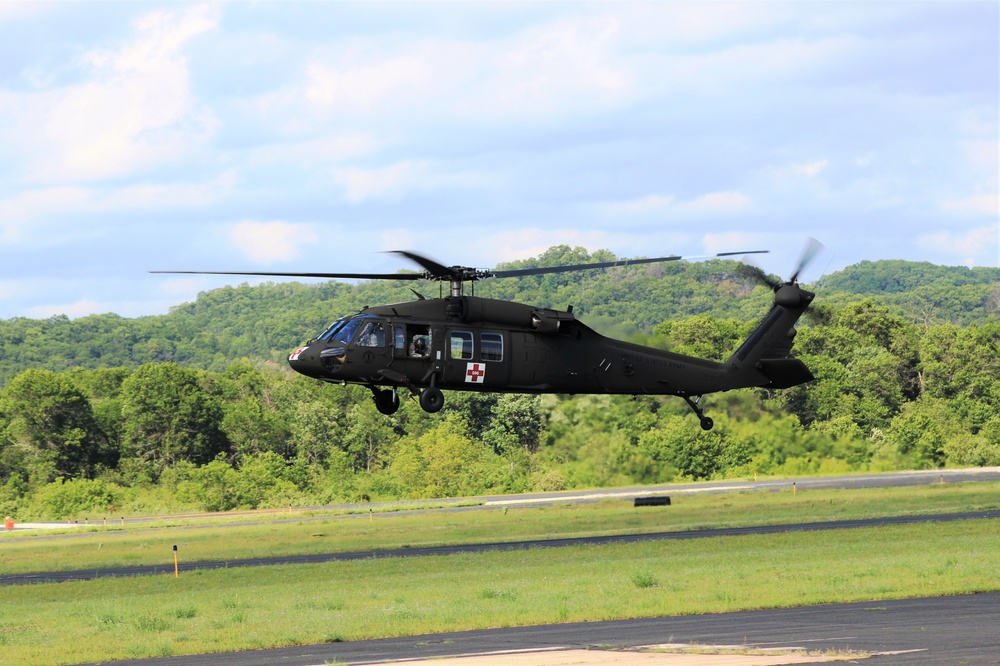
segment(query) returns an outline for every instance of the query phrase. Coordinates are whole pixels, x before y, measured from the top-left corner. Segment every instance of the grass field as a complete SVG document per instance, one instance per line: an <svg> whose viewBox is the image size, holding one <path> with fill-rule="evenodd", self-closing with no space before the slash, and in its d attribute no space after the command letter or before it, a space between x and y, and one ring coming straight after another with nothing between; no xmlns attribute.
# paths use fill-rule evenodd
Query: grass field
<svg viewBox="0 0 1000 666"><path fill-rule="evenodd" d="M810 522L829 520L1000 509L1000 483L973 483L872 489L862 491L822 490L803 492L746 492L708 495L699 494L677 497L671 507L634 508L629 500L501 510L480 508L449 512L398 512L367 515L299 516L291 521L233 525L224 513L212 518L172 519L170 526L88 527L84 533L74 529L65 535L20 533L0 534L0 573L18 573L172 563L172 546L176 544L184 562L471 543Z"/></svg>
<svg viewBox="0 0 1000 666"><path fill-rule="evenodd" d="M188 574L0 588L0 664L53 664L244 649L489 627L710 612L1000 590L1000 520L973 520L905 526L619 545L192 572ZM221 550L235 557L276 553L279 546L329 551L623 532L667 530L933 512L996 509L1000 498L999 484L970 484L862 491L819 491L797 494L758 493L689 497L668 508L635 509L623 502L501 511L492 510L336 519L294 524L194 529L177 527L48 539L0 539L4 573L10 561L32 570L50 570L74 562L73 550L106 567L131 556L163 562L172 542L183 543L181 552L196 551L213 560Z"/></svg>

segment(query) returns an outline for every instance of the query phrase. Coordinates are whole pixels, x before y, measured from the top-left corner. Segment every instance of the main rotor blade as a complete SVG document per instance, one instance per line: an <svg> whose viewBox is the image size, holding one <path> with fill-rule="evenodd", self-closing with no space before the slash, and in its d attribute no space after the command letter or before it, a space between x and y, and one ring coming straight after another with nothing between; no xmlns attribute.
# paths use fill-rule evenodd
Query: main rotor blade
<svg viewBox="0 0 1000 666"><path fill-rule="evenodd" d="M512 277L567 272L583 270L647 264L681 260L726 257L738 255L767 253L766 249L758 251L717 253L712 255L684 256L673 255L665 257L637 259L625 259L608 262L522 269L502 270L498 271L457 266L447 267L421 255L406 251L391 251L413 261L426 270L422 273L346 273L306 272L226 271L166 271L162 270L149 272L155 274L222 275L257 276L262 277L294 277L332 279L338 278L351 279L395 280L409 281L430 280L470 281L491 277Z"/></svg>
<svg viewBox="0 0 1000 666"><path fill-rule="evenodd" d="M448 279L462 276L462 272L452 267L447 267L421 255L407 251L400 251L390 251L389 253L400 255L405 257L418 264L431 275L439 278Z"/></svg>
<svg viewBox="0 0 1000 666"><path fill-rule="evenodd" d="M500 271L490 270L483 271L483 277L513 277L585 270L666 262L691 259L727 257L736 255L768 253L764 251L733 252L719 253L711 255L687 256L689 257L674 255L655 258L625 259L608 262L547 267L541 267L525 269L499 270Z"/></svg>
<svg viewBox="0 0 1000 666"><path fill-rule="evenodd" d="M420 280L429 279L429 275L422 273L393 273L389 274L379 273L323 273L301 272L254 272L232 271L161 271L148 271L155 274L179 274L202 275L233 275L275 277L304 277L329 279L338 278L401 280Z"/></svg>

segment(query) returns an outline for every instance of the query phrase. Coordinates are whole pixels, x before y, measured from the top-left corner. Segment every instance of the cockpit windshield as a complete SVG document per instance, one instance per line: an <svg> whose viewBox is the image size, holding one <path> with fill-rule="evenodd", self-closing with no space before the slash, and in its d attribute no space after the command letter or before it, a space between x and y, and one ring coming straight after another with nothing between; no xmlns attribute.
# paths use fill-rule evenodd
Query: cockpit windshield
<svg viewBox="0 0 1000 666"><path fill-rule="evenodd" d="M329 326L317 339L317 341L332 342L339 342L345 344L349 344L363 321L371 319L370 316L360 315L362 316L347 317L339 319Z"/></svg>
<svg viewBox="0 0 1000 666"><path fill-rule="evenodd" d="M340 318L334 322L322 333L315 339L318 341L327 341L343 327L346 322L346 318Z"/></svg>
<svg viewBox="0 0 1000 666"><path fill-rule="evenodd" d="M359 319L349 319L344 325L333 332L328 340L331 341L337 341L346 344L350 342L362 321Z"/></svg>

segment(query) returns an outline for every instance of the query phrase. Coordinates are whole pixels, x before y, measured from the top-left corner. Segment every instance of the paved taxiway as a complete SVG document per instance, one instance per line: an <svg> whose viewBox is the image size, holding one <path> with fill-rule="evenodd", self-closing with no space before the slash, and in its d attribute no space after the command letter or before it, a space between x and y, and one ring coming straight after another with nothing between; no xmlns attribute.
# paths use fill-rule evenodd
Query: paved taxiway
<svg viewBox="0 0 1000 666"><path fill-rule="evenodd" d="M135 662L104 662L102 666L272 666L310 666L327 663L368 664L490 653L492 664L507 664L502 653L525 650L539 651L535 664L545 664L548 651L584 648L610 650L668 643L681 644L744 646L748 648L804 648L815 651L846 650L879 653L875 658L854 662L876 666L933 666L946 665L995 666L1000 663L1000 593L863 602L747 612L509 628L305 646L247 652L152 659Z"/></svg>

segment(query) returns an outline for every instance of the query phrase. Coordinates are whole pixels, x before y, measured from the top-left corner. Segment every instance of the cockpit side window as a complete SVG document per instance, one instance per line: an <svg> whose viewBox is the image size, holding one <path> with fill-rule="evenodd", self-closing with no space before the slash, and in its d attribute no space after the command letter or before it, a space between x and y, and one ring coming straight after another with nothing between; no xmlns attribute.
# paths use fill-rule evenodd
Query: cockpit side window
<svg viewBox="0 0 1000 666"><path fill-rule="evenodd" d="M386 340L385 328L381 322L375 321L368 321L361 329L357 337L356 345L363 347L384 347Z"/></svg>

